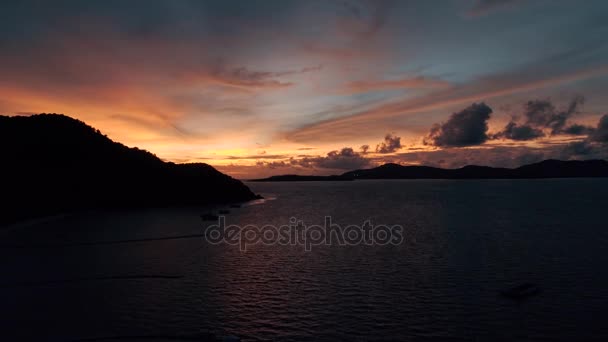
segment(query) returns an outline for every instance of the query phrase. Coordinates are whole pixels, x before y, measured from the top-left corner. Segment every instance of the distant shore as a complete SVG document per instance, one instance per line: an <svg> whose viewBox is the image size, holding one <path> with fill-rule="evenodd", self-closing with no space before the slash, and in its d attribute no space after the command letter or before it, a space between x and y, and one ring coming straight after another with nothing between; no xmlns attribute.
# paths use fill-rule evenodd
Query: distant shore
<svg viewBox="0 0 608 342"><path fill-rule="evenodd" d="M259 179L249 180L255 182L311 181L346 181L372 179L531 179L554 178L591 178L608 177L608 162L604 160L567 161L553 160L546 160L541 162L522 166L517 168L499 168L471 165L456 169L447 169L425 166L406 166L390 163L374 168L350 171L340 175L324 176L298 175L282 175Z"/></svg>

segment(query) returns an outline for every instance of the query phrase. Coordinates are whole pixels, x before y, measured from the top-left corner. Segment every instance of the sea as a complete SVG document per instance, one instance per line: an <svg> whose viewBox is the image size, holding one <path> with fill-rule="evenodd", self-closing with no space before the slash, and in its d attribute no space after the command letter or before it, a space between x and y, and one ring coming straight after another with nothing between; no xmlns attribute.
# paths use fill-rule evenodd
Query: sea
<svg viewBox="0 0 608 342"><path fill-rule="evenodd" d="M20 223L0 229L0 330L2 341L143 341L204 340L214 336L221 340L262 341L401 341L420 340L541 341L608 340L608 179L581 179L499 180L369 180L365 181L246 183L265 199L232 206L142 209L123 211L95 211L62 215ZM255 238L265 227L289 227L284 232L294 231L293 222L315 227L314 243ZM399 227L399 237L389 241L358 241L354 229L365 224L384 228L381 239ZM348 240L317 243L328 218L335 227L352 232ZM244 245L244 235L230 241L209 238L210 230L228 226L251 231ZM504 295L520 284L533 284L534 292L517 297ZM218 219L202 220L202 214L219 215Z"/></svg>

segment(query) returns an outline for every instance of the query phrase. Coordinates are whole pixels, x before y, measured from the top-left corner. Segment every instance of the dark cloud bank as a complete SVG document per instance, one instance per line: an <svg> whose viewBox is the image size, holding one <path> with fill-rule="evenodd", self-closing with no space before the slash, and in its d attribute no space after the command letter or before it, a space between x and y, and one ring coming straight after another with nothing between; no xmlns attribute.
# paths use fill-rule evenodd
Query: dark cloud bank
<svg viewBox="0 0 608 342"><path fill-rule="evenodd" d="M461 111L451 115L447 122L433 125L429 134L424 140L424 144L440 147L461 147L479 145L487 141L489 137L487 133L488 129L488 121L493 110L484 103L475 103Z"/></svg>
<svg viewBox="0 0 608 342"><path fill-rule="evenodd" d="M424 142L427 145L444 148L441 150L401 154L398 161L407 162L419 162L426 165L445 167L459 167L470 164L510 167L514 167L547 159L608 159L608 114L602 117L596 127L588 126L570 122L575 118L584 102L584 97L574 97L565 108L558 108L549 100L532 100L525 103L520 116L515 116L500 132L488 133L488 122L491 117L492 109L484 103L473 104L459 112L452 114L446 122L433 125ZM581 140L565 144L556 144L546 143L543 147L511 146L483 146L488 140L517 141L529 141L549 136L579 136ZM474 149L462 149L462 147L479 146Z"/></svg>
<svg viewBox="0 0 608 342"><path fill-rule="evenodd" d="M462 147L482 145L489 140L502 140L525 141L534 140L542 137L562 135L587 135L591 140L600 142L604 141L603 134L602 120L597 127L592 127L570 122L580 112L580 108L584 102L584 97L576 97L564 108L558 108L549 100L532 100L525 103L522 110L522 115L515 115L503 130L490 134L488 130L488 122L491 117L492 109L484 103L475 103L459 112L453 113L446 122L433 125L429 133L424 140L424 144L439 147Z"/></svg>
<svg viewBox="0 0 608 342"><path fill-rule="evenodd" d="M557 109L555 105L549 100L537 100L529 101L524 105L522 121L518 117L514 117L506 126L503 131L494 134L493 138L498 140L502 138L521 141L532 140L549 135L557 135L561 134L576 135L581 135L588 134L593 131L592 127L576 124L567 125L569 120L579 113L579 108L584 102L584 97L575 97L565 109Z"/></svg>

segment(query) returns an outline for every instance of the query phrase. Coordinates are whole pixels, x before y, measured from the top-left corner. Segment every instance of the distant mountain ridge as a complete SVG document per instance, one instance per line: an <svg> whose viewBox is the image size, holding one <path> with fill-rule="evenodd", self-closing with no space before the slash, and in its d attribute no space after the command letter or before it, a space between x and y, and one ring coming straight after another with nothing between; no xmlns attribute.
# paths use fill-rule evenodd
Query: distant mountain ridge
<svg viewBox="0 0 608 342"><path fill-rule="evenodd" d="M0 155L2 159L1 176L3 196L8 203L4 205L4 217L0 218L0 223L26 217L45 215L88 208L119 208L130 207L190 205L245 201L257 198L241 181L232 178L203 163L189 164L177 164L162 161L152 153L136 148L131 148L113 141L99 131L81 121L59 114L41 114L32 116L0 117Z"/></svg>
<svg viewBox="0 0 608 342"><path fill-rule="evenodd" d="M373 168L350 171L340 175L312 178L308 176L276 176L255 181L275 181L337 180L392 179L519 179L552 178L599 177L608 177L608 161L602 160L570 161L546 160L541 162L522 166L514 169L471 165L456 169L447 169L425 166L405 166L393 163L389 163Z"/></svg>

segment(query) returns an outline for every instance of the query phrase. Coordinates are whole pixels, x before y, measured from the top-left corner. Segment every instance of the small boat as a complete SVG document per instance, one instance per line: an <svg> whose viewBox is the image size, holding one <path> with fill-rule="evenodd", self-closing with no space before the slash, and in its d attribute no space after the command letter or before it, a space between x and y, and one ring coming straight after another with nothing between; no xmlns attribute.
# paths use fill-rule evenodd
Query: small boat
<svg viewBox="0 0 608 342"><path fill-rule="evenodd" d="M230 211L226 209L222 209L217 212L220 214L229 214L230 212Z"/></svg>
<svg viewBox="0 0 608 342"><path fill-rule="evenodd" d="M510 299L519 300L527 298L538 294L541 292L540 288L536 285L532 283L525 283L506 290L501 291L501 295L505 297Z"/></svg>
<svg viewBox="0 0 608 342"><path fill-rule="evenodd" d="M201 214L200 216L202 220L207 221L214 221L219 219L219 217L217 215L209 213L205 213L207 214Z"/></svg>

